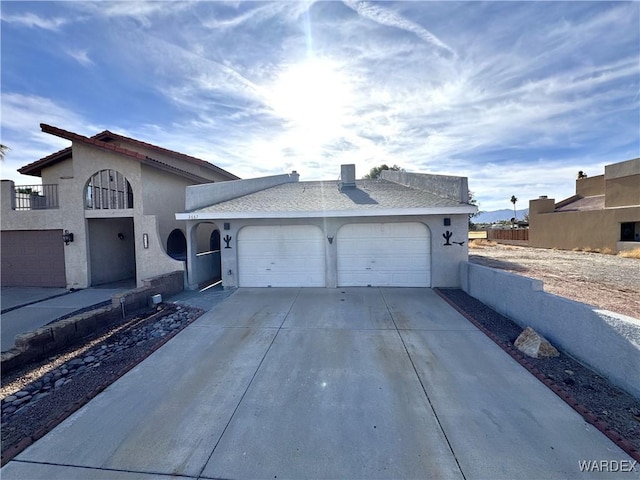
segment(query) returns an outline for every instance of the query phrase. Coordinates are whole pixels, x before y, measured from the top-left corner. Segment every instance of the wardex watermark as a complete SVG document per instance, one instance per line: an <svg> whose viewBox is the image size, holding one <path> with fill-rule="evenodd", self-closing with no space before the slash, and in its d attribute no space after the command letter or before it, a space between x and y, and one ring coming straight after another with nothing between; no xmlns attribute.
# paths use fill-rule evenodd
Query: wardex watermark
<svg viewBox="0 0 640 480"><path fill-rule="evenodd" d="M580 472L614 472L616 473L625 472L629 473L636 472L637 461L633 460L580 460L579 463Z"/></svg>

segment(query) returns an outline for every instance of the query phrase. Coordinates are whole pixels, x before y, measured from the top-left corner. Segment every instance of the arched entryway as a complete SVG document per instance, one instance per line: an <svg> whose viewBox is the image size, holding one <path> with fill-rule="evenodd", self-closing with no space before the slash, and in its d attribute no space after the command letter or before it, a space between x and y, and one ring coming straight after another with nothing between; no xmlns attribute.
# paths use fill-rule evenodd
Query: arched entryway
<svg viewBox="0 0 640 480"><path fill-rule="evenodd" d="M199 288L204 288L213 285L218 284L221 280L220 230L215 223L207 222L201 222L196 225L192 233L195 238L195 248L196 252L191 281L198 284Z"/></svg>
<svg viewBox="0 0 640 480"><path fill-rule="evenodd" d="M131 184L123 174L115 170L105 169L95 173L87 180L84 190L84 205L87 212L87 224L90 276L90 282L92 286L128 280L135 282L136 276L135 230L133 209L134 201Z"/></svg>
<svg viewBox="0 0 640 480"><path fill-rule="evenodd" d="M135 281L136 271L134 222L133 218L88 218L88 230L91 276L91 285L94 286L126 280Z"/></svg>

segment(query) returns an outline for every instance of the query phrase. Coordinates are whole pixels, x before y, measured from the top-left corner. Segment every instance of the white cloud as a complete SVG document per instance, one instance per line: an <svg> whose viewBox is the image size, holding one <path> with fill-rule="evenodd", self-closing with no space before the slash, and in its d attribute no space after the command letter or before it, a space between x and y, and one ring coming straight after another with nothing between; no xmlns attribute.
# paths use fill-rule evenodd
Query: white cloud
<svg viewBox="0 0 640 480"><path fill-rule="evenodd" d="M89 66L95 63L90 59L88 54L88 50L70 49L65 52L79 63L84 66Z"/></svg>
<svg viewBox="0 0 640 480"><path fill-rule="evenodd" d="M237 28L249 23L253 26L266 20L271 19L277 16L282 16L291 20L296 20L312 6L315 0L311 1L283 2L271 2L259 3L257 8L245 10L235 16L231 16L209 15L201 21L206 28L214 30L225 30ZM240 3L243 7L249 5L249 3Z"/></svg>
<svg viewBox="0 0 640 480"><path fill-rule="evenodd" d="M383 25L389 26L410 32L414 34L426 42L433 45L442 51L454 57L457 55L454 50L426 29L418 24L405 18L392 10L372 4L366 1L348 0L344 0L344 4L355 11L363 17L374 21Z"/></svg>
<svg viewBox="0 0 640 480"><path fill-rule="evenodd" d="M167 17L174 16L198 3L193 1L171 1L159 0L147 1L137 0L130 1L71 2L70 6L82 12L82 19L91 21L96 18L132 18L138 20L143 26L148 27L153 26L153 19L157 17Z"/></svg>
<svg viewBox="0 0 640 480"><path fill-rule="evenodd" d="M9 23L23 25L31 28L36 27L47 30L56 31L68 22L67 18L55 17L48 18L37 15L33 13L23 13L25 14L7 15L2 15L1 20Z"/></svg>
<svg viewBox="0 0 640 480"><path fill-rule="evenodd" d="M3 92L2 99L0 125L2 132L2 143L10 147L11 151L7 154L2 164L2 179L13 179L16 183L26 184L39 183L37 178L18 174L17 169L59 150L71 146L69 141L41 132L40 123L45 123L85 135L93 135L104 129L96 126L70 109L49 98L33 95L28 95L10 92Z"/></svg>
<svg viewBox="0 0 640 480"><path fill-rule="evenodd" d="M65 71L51 73L52 94L24 95L24 109L18 109L21 99L8 97L8 107L3 106L3 131L9 118L24 127L27 136L40 135L37 124L43 120L90 136L102 129L86 127L91 123L107 124L109 129L212 161L244 178L297 169L305 180L336 177L340 163L356 163L359 176L380 163L398 164L410 170L467 175L483 209L503 208L513 193L523 200L545 194L559 198L570 195L577 169L596 176L604 164L638 156L639 67L638 30L639 4L554 3L542 6L535 3L472 2L462 5L446 2L373 3L346 1L347 6L332 2L221 3L217 2L113 2L64 4L64 18L84 19L79 29L89 30L97 43L56 44L56 52L65 52L79 62ZM133 118L146 118L142 99L135 98L120 117L106 108L86 119L70 111L74 96L64 92L70 76L99 73L106 64L126 99L128 82L135 84L134 97L143 89L155 99L149 123L140 127ZM337 76L321 78L325 71L286 77L314 59L326 60ZM82 112L90 112L92 102L89 93ZM18 149L27 151L29 142L22 141Z"/></svg>

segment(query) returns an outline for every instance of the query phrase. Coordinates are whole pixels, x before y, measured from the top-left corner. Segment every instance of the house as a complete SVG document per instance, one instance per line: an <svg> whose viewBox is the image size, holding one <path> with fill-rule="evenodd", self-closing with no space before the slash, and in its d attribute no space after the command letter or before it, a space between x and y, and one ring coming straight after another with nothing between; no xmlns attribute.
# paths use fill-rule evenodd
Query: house
<svg viewBox="0 0 640 480"><path fill-rule="evenodd" d="M187 242L188 288L195 288L209 273L210 264L202 261L197 252L198 229L212 221L221 234L221 260L222 282L225 287L300 287L379 286L456 287L460 286L459 263L468 259L467 240L469 214L476 212L476 207L469 204L467 179L462 177L383 171L381 180L356 180L355 165L342 165L339 181L300 181L297 173L186 187L186 211L175 216L179 220L186 221Z"/></svg>
<svg viewBox="0 0 640 480"><path fill-rule="evenodd" d="M176 221L175 212L182 210L185 202L185 188L190 185L238 180L236 176L206 161L107 131L88 137L41 123L42 131L70 141L71 146L20 168L19 173L41 178L42 184L16 186L13 181L3 180L1 194L2 286L40 286L80 288L129 279L141 287L143 279L185 269L186 241L181 222ZM211 238L215 236L212 225L208 229L203 227L195 248L204 256L213 257Z"/></svg>
<svg viewBox="0 0 640 480"><path fill-rule="evenodd" d="M559 202L544 196L530 201L529 214L529 246L565 249L597 249L615 252L640 247L640 158L606 165L604 175L588 177L581 174L575 182L575 195Z"/></svg>

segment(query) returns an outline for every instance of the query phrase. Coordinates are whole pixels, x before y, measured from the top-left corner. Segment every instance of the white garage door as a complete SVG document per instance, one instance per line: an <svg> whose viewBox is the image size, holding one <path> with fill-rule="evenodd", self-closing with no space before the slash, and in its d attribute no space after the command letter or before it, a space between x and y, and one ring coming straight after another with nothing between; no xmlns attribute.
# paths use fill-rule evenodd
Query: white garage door
<svg viewBox="0 0 640 480"><path fill-rule="evenodd" d="M391 286L430 287L430 232L424 224L415 222L413 223L382 223L346 224L339 229L337 235L338 269L338 286Z"/></svg>
<svg viewBox="0 0 640 480"><path fill-rule="evenodd" d="M310 225L284 225L280 226L251 226L242 228L239 232L238 239L238 252L239 286L244 287L264 287L325 286L325 261L323 235L320 228Z"/></svg>

